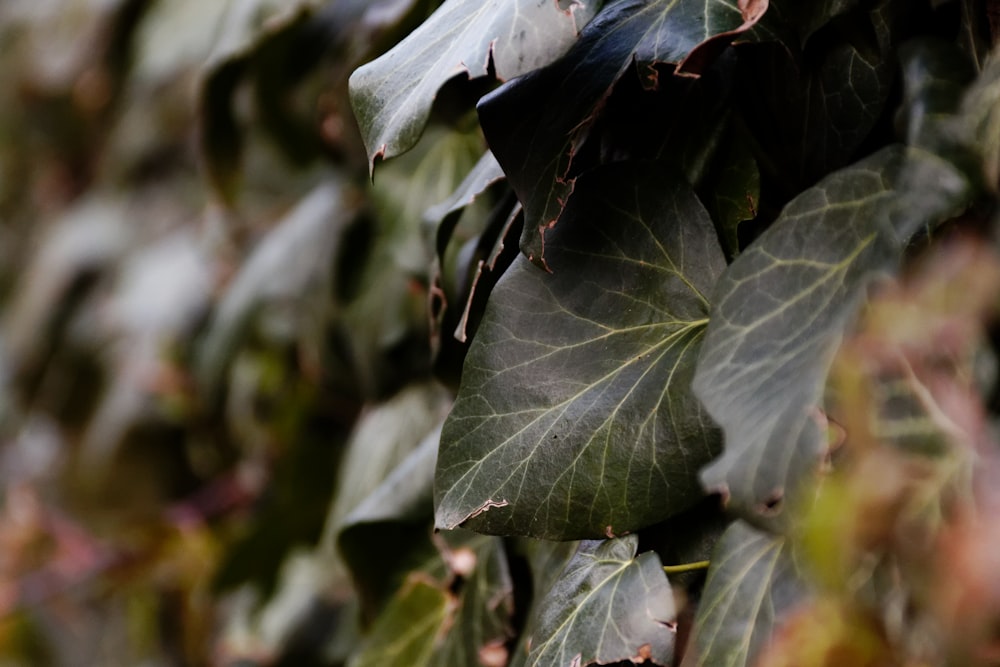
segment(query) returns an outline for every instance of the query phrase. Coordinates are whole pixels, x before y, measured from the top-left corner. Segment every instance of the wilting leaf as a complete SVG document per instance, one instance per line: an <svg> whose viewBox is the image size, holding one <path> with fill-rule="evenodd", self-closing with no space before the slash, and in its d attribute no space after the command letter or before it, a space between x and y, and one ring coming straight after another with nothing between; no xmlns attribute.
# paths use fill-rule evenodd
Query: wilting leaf
<svg viewBox="0 0 1000 667"><path fill-rule="evenodd" d="M726 453L702 473L706 486L727 496L732 507L751 520L761 521L780 513L782 497L812 472L824 447L823 417L818 408L823 382L842 333L855 313L868 284L881 273L895 269L905 244L917 232L951 212L966 191L966 183L957 179L951 167L937 168L939 162L893 146L830 176L792 201L773 225L726 269L715 290L712 315L693 388L725 432Z"/></svg>
<svg viewBox="0 0 1000 667"><path fill-rule="evenodd" d="M438 91L444 83L456 75L465 74L472 78L489 75L491 61L498 78L504 80L543 66L557 57L576 39L579 30L593 16L597 3L593 0L576 0L566 10L556 0L448 0L428 20L390 51L374 61L356 70L350 81L352 101L372 164L377 158L387 159L404 152L414 145L422 133Z"/></svg>
<svg viewBox="0 0 1000 667"><path fill-rule="evenodd" d="M645 659L659 665L668 665L673 656L675 631L671 626L675 618L673 595L658 556L653 551L636 556L639 537L632 535L612 540L584 542L548 592L541 606L527 664L533 667L584 665L630 660L637 662Z"/></svg>
<svg viewBox="0 0 1000 667"><path fill-rule="evenodd" d="M724 263L710 218L681 177L648 163L617 163L594 171L580 179L585 184L569 203L563 224L550 237L547 250L551 275L519 257L495 287L465 365L460 393L443 431L435 485L438 525L446 529L465 524L477 531L565 539L621 533L660 521L698 500L695 470L717 450L717 435L689 391L694 359L706 322L707 294Z"/></svg>
<svg viewBox="0 0 1000 667"><path fill-rule="evenodd" d="M432 572L419 572L411 575L378 618L362 648L349 663L350 667L446 667L483 664L481 659L487 652L501 650L510 636L509 622L512 611L512 586L501 539L462 532L449 536L447 549L430 570L438 570L442 556L450 567L461 562L461 571L452 570L451 576L460 578L457 582L435 579Z"/></svg>
<svg viewBox="0 0 1000 667"><path fill-rule="evenodd" d="M682 667L749 667L755 664L755 658L768 641L774 628L784 614L806 597L807 591L802 582L785 539L760 532L741 522L736 522L726 531L716 548L695 621L695 629Z"/></svg>
<svg viewBox="0 0 1000 667"><path fill-rule="evenodd" d="M626 0L608 5L588 26L568 54L553 65L511 82L481 100L478 110L487 139L525 209L525 230L521 245L528 257L542 263L546 232L556 223L574 186L569 170L574 155L616 81L636 62L647 86L656 87L657 71L651 66L657 63L680 63L699 44L716 35L739 29L767 3L750 2L745 17L735 5L715 0Z"/></svg>

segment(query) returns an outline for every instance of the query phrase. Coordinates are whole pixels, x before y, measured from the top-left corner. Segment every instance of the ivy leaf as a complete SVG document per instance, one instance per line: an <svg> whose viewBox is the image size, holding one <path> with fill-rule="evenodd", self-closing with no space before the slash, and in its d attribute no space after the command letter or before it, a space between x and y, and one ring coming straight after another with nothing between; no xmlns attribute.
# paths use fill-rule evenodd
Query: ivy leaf
<svg viewBox="0 0 1000 667"><path fill-rule="evenodd" d="M658 556L652 551L636 557L638 535L630 535L612 540L584 542L547 594L541 606L528 660L528 666L537 667L601 664L629 660L636 662L646 660L658 665L668 665L673 655L675 634L673 595Z"/></svg>
<svg viewBox="0 0 1000 667"><path fill-rule="evenodd" d="M574 186L575 175L570 174L571 161L617 80L635 63L640 68L646 86L657 86L656 63L681 63L698 45L715 36L749 28L767 6L766 2L746 2L743 13L734 4L715 0L624 0L608 5L585 29L580 39L561 60L548 67L508 83L486 97L479 104L480 119L490 145L525 209L525 230L521 245L526 256L543 264L546 232L556 224Z"/></svg>
<svg viewBox="0 0 1000 667"><path fill-rule="evenodd" d="M699 361L693 389L725 432L726 453L702 472L705 486L726 496L731 507L752 521L770 522L781 513L783 496L811 473L824 449L824 419L818 408L825 378L842 334L857 310L868 284L879 274L895 269L907 241L918 231L950 214L968 190L949 164L892 146L854 165L834 173L792 201L773 225L728 267L716 286L711 320Z"/></svg>
<svg viewBox="0 0 1000 667"><path fill-rule="evenodd" d="M444 427L435 482L438 527L466 526L481 532L567 539L601 536L634 530L661 520L692 504L699 497L694 471L717 451L717 434L689 390L694 362L707 319L707 294L725 264L710 218L682 178L653 164L635 162L609 164L580 178L589 187L580 189L567 208L564 224L551 235L547 251L554 273L546 273L520 255L494 289L467 358L457 402Z"/></svg>
<svg viewBox="0 0 1000 667"><path fill-rule="evenodd" d="M579 30L594 14L597 4L594 0L575 0L566 8L554 0L448 0L423 24L386 54L356 70L350 79L351 98L372 166L377 159L387 159L405 152L417 142L429 117L433 101L442 85L456 75L465 74L470 78L488 76L491 62L498 78L504 80L541 67L561 55L576 38Z"/></svg>
<svg viewBox="0 0 1000 667"><path fill-rule="evenodd" d="M502 539L478 535L463 531L449 536L449 551L441 554L446 564L462 563L460 572L452 571L452 579L442 581L434 577L432 572L415 572L406 581L375 622L362 648L349 663L349 667L451 667L455 665L491 664L501 652L505 665L506 657L504 645L511 633L509 623L513 609L512 586ZM438 567L442 559L436 559Z"/></svg>
<svg viewBox="0 0 1000 667"><path fill-rule="evenodd" d="M694 633L682 667L747 667L756 664L755 658L768 641L782 615L805 598L807 591L799 576L786 539L755 530L744 522L735 522L724 534L716 548L694 623Z"/></svg>

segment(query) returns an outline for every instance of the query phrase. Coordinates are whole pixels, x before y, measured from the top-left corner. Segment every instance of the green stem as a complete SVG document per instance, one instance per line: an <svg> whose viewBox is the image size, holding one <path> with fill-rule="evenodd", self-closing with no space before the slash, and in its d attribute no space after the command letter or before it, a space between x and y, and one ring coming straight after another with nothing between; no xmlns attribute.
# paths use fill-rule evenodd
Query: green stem
<svg viewBox="0 0 1000 667"><path fill-rule="evenodd" d="M662 568L665 573L672 574L707 569L711 562L706 560L697 562L674 565L663 566Z"/></svg>

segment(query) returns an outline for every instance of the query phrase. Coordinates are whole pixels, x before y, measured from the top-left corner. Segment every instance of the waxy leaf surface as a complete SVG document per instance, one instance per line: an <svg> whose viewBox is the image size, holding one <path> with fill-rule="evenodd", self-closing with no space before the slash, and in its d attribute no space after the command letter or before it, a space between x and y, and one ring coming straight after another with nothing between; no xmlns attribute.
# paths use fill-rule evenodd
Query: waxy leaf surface
<svg viewBox="0 0 1000 667"><path fill-rule="evenodd" d="M834 173L792 201L773 225L729 266L716 286L711 319L694 383L696 393L725 432L725 454L702 473L707 489L724 494L733 509L754 522L772 522L781 512L784 495L811 474L825 449L824 417L819 408L822 389L833 355L871 280L897 267L905 243L917 232L953 211L967 185L956 177L951 166L898 147L890 147L856 164Z"/></svg>
<svg viewBox="0 0 1000 667"><path fill-rule="evenodd" d="M639 536L631 535L613 540L584 542L546 595L540 610L528 660L528 666L538 667L604 664L620 661L646 659L657 665L668 665L673 657L675 631L670 625L675 619L673 595L659 558L654 551L636 556Z"/></svg>
<svg viewBox="0 0 1000 667"><path fill-rule="evenodd" d="M580 179L589 187L581 188L568 205L564 222L548 239L549 274L520 256L495 287L465 363L460 393L443 431L435 482L436 522L442 529L464 525L481 532L567 539L604 536L634 530L664 519L698 500L696 470L718 450L718 435L689 390L709 305L706 297L725 263L709 216L681 177L649 163L618 163L593 171Z"/></svg>
<svg viewBox="0 0 1000 667"><path fill-rule="evenodd" d="M745 16L734 4L717 0L623 0L608 5L585 29L580 39L563 58L549 67L510 82L485 98L479 105L480 118L489 143L525 209L525 231L521 244L526 255L541 264L546 235L559 218L576 180L569 173L571 160L616 81L635 63L639 66L647 86L657 85L655 63L680 63L700 44L717 35L749 27L767 6L767 2L750 2Z"/></svg>
<svg viewBox="0 0 1000 667"><path fill-rule="evenodd" d="M682 667L749 667L756 664L755 659L784 613L806 597L807 589L800 579L785 538L758 531L743 522L735 522L724 534L716 548L695 620L694 631Z"/></svg>
<svg viewBox="0 0 1000 667"><path fill-rule="evenodd" d="M565 7L555 0L448 0L423 24L386 54L356 70L350 80L351 97L371 163L378 158L387 159L406 151L416 143L424 129L440 86L453 77L465 73L471 78L489 75L491 59L498 79L505 80L543 66L561 55L577 37L579 31L595 13L597 0L576 0Z"/></svg>

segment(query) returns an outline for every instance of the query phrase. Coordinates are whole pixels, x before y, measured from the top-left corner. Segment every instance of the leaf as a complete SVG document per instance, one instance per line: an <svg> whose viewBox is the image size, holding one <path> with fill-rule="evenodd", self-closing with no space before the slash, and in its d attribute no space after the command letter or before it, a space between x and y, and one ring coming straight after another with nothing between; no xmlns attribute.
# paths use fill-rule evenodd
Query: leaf
<svg viewBox="0 0 1000 667"><path fill-rule="evenodd" d="M199 379L209 396L213 396L219 389L225 373L255 318L267 307L297 302L293 326L303 331L310 326L308 309L301 304L309 299L325 300L329 295L324 291L331 279L330 272L331 258L335 255L343 234L354 218L356 205L351 205L351 190L334 180L329 180L307 196L262 240L242 266L216 309L196 362Z"/></svg>
<svg viewBox="0 0 1000 667"><path fill-rule="evenodd" d="M510 634L509 621L513 611L512 590L502 539L462 532L449 536L449 551L435 559L439 565L442 558L461 559L463 571L455 573L459 581L439 581L427 572L417 572L410 576L376 621L360 650L348 664L352 667L446 667L483 664L483 657L502 649Z"/></svg>
<svg viewBox="0 0 1000 667"><path fill-rule="evenodd" d="M364 138L372 168L377 159L387 159L405 152L417 142L429 117L433 101L442 85L456 75L464 74L471 78L487 76L492 65L499 79L506 80L547 64L560 55L576 38L579 30L594 14L597 4L594 0L574 0L566 10L555 0L448 0L423 24L386 54L356 70L350 80L351 99Z"/></svg>
<svg viewBox="0 0 1000 667"><path fill-rule="evenodd" d="M440 433L440 427L431 433L358 505L340 523L336 546L350 572L365 615L371 619L401 585L403 576L437 554L430 537L433 514L432 483ZM337 526L329 525L326 540L330 539ZM385 544L400 545L400 548L386 549ZM327 549L331 552L334 546L327 541Z"/></svg>
<svg viewBox="0 0 1000 667"><path fill-rule="evenodd" d="M691 642L682 665L686 667L749 667L756 664L755 658L768 643L776 626L784 614L806 598L807 590L800 578L785 538L757 531L745 523L736 521L724 534L716 548L696 616Z"/></svg>
<svg viewBox="0 0 1000 667"><path fill-rule="evenodd" d="M761 176L748 139L743 133L731 128L725 137L723 145L715 159L716 167L710 181L711 187L704 198L716 224L720 239L728 256L733 257L740 253L740 241L739 226L757 217L757 209L761 191Z"/></svg>
<svg viewBox="0 0 1000 667"><path fill-rule="evenodd" d="M728 498L730 508L752 521L769 523L782 514L782 498L810 476L824 450L824 419L819 409L823 383L844 330L853 317L869 283L880 274L896 269L905 243L920 230L950 214L967 193L967 184L956 177L952 168L922 154L892 146L830 176L792 201L768 230L727 268L715 288L712 315L694 382L694 390L725 433L725 453L701 474L707 488Z"/></svg>
<svg viewBox="0 0 1000 667"><path fill-rule="evenodd" d="M515 543L521 548L524 557L527 561L531 574L532 596L526 622L510 660L509 667L525 667L528 662L530 648L537 625L539 615L550 589L559 581L559 577L580 546L579 542L557 542L524 538Z"/></svg>
<svg viewBox="0 0 1000 667"><path fill-rule="evenodd" d="M695 356L706 322L707 294L724 263L712 225L703 207L680 177L648 163L616 163L581 177L583 185L568 205L564 224L551 235L547 251L554 274L546 273L520 256L496 285L467 358L457 403L444 426L435 482L436 518L439 528L467 526L481 532L561 539L602 536L634 530L661 520L698 500L695 470L717 450L717 433L704 417L689 389Z"/></svg>
<svg viewBox="0 0 1000 667"><path fill-rule="evenodd" d="M444 218L457 212L473 203L477 197L487 190L490 186L505 178L502 169L491 152L487 150L451 195L446 199L436 204L427 210L425 214L425 219L440 223ZM439 239L438 253L442 252Z"/></svg>
<svg viewBox="0 0 1000 667"><path fill-rule="evenodd" d="M811 185L824 175L847 164L875 126L888 99L897 67L896 54L860 40L838 39L828 46L821 45L807 58L794 56L781 44L754 44L741 47L735 99L740 116L744 119L755 142L760 145L757 156L774 165L768 175L789 193L785 199ZM866 21L871 32L870 18L863 15L858 21ZM861 26L856 31L865 34Z"/></svg>
<svg viewBox="0 0 1000 667"><path fill-rule="evenodd" d="M521 247L526 255L538 263L544 262L545 235L559 219L574 185L575 176L569 173L572 160L616 81L635 63L648 87L656 87L657 72L653 66L658 63L680 63L700 44L713 36L749 27L767 2L749 2L745 14L732 4L716 0L625 0L608 5L586 28L578 41L558 63L510 82L483 98L478 107L487 140L525 209L525 229Z"/></svg>
<svg viewBox="0 0 1000 667"><path fill-rule="evenodd" d="M672 659L675 635L673 595L658 556L652 551L636 557L639 536L631 535L613 540L584 542L546 595L542 603L528 661L530 667L567 667L630 660L636 662L646 660L658 665L668 665Z"/></svg>

